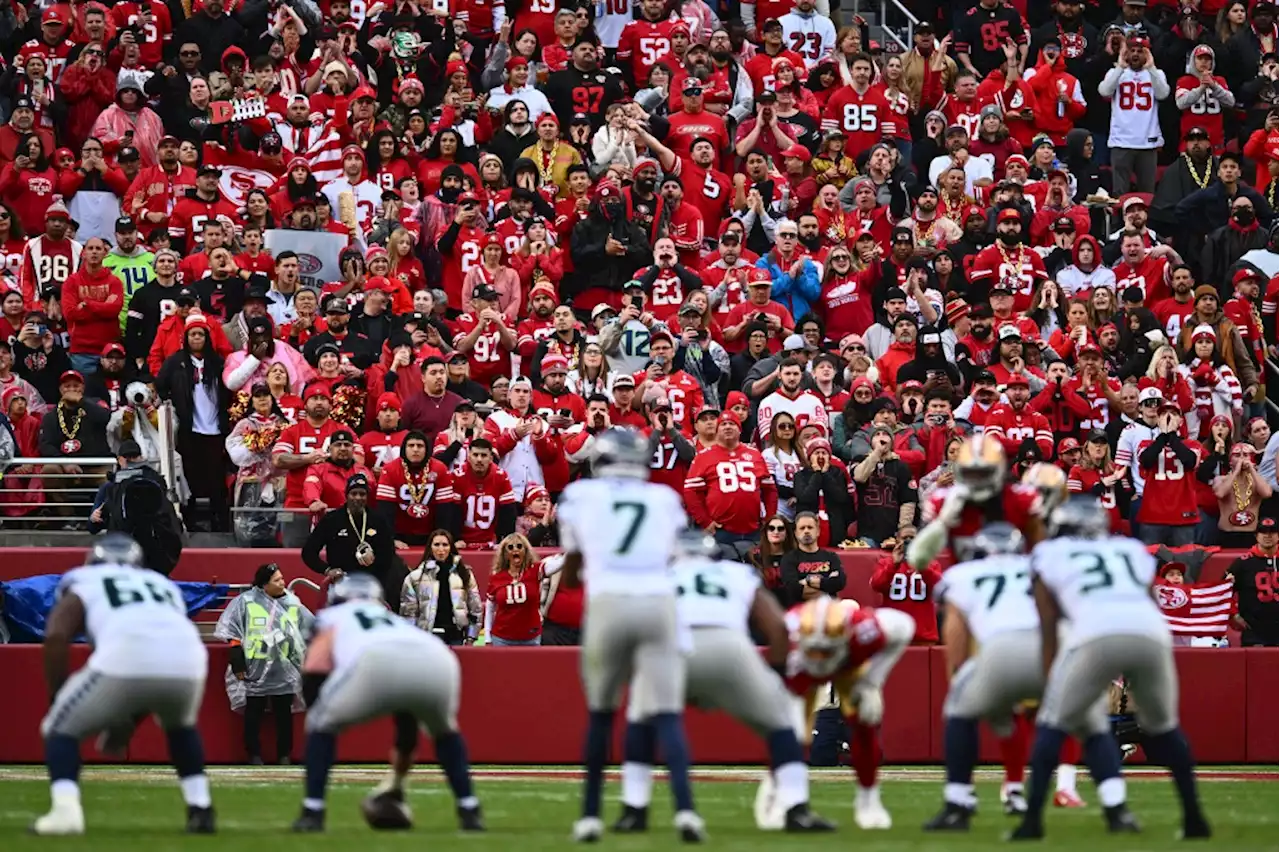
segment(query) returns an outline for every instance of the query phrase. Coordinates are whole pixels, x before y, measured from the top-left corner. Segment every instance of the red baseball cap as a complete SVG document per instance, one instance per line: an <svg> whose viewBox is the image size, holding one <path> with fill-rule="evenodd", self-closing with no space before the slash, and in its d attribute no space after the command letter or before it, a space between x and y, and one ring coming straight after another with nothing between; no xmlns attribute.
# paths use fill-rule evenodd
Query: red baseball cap
<svg viewBox="0 0 1280 852"><path fill-rule="evenodd" d="M1029 387L1029 382L1026 376L1019 374L1012 374L1006 382L1006 387L1020 386Z"/></svg>
<svg viewBox="0 0 1280 852"><path fill-rule="evenodd" d="M1067 452L1075 451L1080 449L1080 444L1075 438L1067 437L1061 440L1058 445L1058 454L1061 455Z"/></svg>
<svg viewBox="0 0 1280 852"><path fill-rule="evenodd" d="M63 384L69 382L77 382L83 385L84 383L84 378L82 374L75 370L67 370L60 375L59 384Z"/></svg>
<svg viewBox="0 0 1280 852"><path fill-rule="evenodd" d="M112 354L123 356L126 354L125 348L118 342L112 342L105 345L101 355L105 357Z"/></svg>
<svg viewBox="0 0 1280 852"><path fill-rule="evenodd" d="M717 426L729 423L741 430L741 423L738 417L731 411L723 411L717 420Z"/></svg>
<svg viewBox="0 0 1280 852"><path fill-rule="evenodd" d="M1021 223L1021 214L1014 208L1010 207L1001 210L997 217L997 223L1009 221L1015 221Z"/></svg>
<svg viewBox="0 0 1280 852"><path fill-rule="evenodd" d="M321 382L313 382L304 389L303 398L304 402L314 397L321 396L327 398L331 398L331 392L328 386Z"/></svg>

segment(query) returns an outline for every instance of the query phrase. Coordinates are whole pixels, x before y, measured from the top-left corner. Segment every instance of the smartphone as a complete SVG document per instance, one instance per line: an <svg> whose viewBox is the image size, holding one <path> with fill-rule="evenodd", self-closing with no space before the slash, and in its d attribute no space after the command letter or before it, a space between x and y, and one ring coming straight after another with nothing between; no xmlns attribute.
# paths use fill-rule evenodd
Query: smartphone
<svg viewBox="0 0 1280 852"><path fill-rule="evenodd" d="M559 415L567 419L572 419L572 413L570 409L566 408L561 408L558 412Z"/></svg>

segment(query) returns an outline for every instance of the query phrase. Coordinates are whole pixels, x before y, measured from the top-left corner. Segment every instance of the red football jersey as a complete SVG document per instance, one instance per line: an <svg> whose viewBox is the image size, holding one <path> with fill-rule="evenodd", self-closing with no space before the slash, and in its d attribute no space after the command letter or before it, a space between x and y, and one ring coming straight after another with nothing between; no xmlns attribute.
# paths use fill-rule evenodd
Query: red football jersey
<svg viewBox="0 0 1280 852"><path fill-rule="evenodd" d="M1089 494L1094 494L1097 487L1101 484L1102 476L1101 472L1095 469L1087 469L1075 464L1068 473L1067 482L1068 491L1072 493ZM1103 485L1099 499L1100 504L1107 509L1110 517L1110 528L1113 533L1123 530L1123 520L1117 502L1114 485L1108 486Z"/></svg>
<svg viewBox="0 0 1280 852"><path fill-rule="evenodd" d="M35 55L44 56L47 67L46 76L52 83L57 83L68 62L69 56L75 46L71 41L66 39L51 47L41 39L33 39L23 43L13 64L18 67L25 67L28 57Z"/></svg>
<svg viewBox="0 0 1280 852"><path fill-rule="evenodd" d="M471 379L487 387L499 375L510 374L511 364L510 351L502 346L500 332L495 327L481 331L468 355ZM478 318L470 313L464 313L457 317L458 330L453 342L455 346L475 328L479 322Z"/></svg>
<svg viewBox="0 0 1280 852"><path fill-rule="evenodd" d="M889 105L885 98L883 87L870 86L865 93L859 94L852 85L841 88L830 97L822 113L822 127L824 131L839 130L844 133L846 141L845 151L864 151L880 141L882 134L881 124L889 115Z"/></svg>
<svg viewBox="0 0 1280 852"><path fill-rule="evenodd" d="M165 4L148 2L149 22L144 25L140 18L141 3L131 2L113 4L110 14L118 30L128 26L136 26L142 31L142 38L139 42L140 59L143 66L153 67L162 64L164 51L169 46L172 36L172 24L169 10Z"/></svg>
<svg viewBox="0 0 1280 852"><path fill-rule="evenodd" d="M494 616L490 632L491 636L513 641L527 641L540 635L542 628L540 608L541 582L543 575L543 564L539 562L525 568L519 575L514 576L507 571L491 573L486 594L487 599L493 606Z"/></svg>
<svg viewBox="0 0 1280 852"><path fill-rule="evenodd" d="M886 643L878 622L875 608L863 607L853 611L847 617L849 628L848 655L843 665L829 678L817 678L800 669L797 632L801 605L788 610L786 619L792 638L792 658L788 663L788 673L785 680L787 687L793 694L805 696L818 686L851 676L876 654L883 650Z"/></svg>
<svg viewBox="0 0 1280 852"><path fill-rule="evenodd" d="M941 578L941 569L936 561L921 571L914 570L906 562L895 564L891 556L886 553L880 560L870 580L871 589L882 594L882 608L898 610L911 616L916 624L915 642L938 642L936 605L933 598L933 588Z"/></svg>
<svg viewBox="0 0 1280 852"><path fill-rule="evenodd" d="M765 492L771 493L776 507L776 490L773 478L760 451L743 443L730 450L717 444L696 455L683 488L687 511L699 526L705 527L714 522L729 532L743 534L758 530L763 515L773 513Z"/></svg>
<svg viewBox="0 0 1280 852"><path fill-rule="evenodd" d="M694 378L684 371L675 370L659 383L666 387L667 395L672 407L672 416L675 423L684 435L694 435L693 425L697 412L703 405L704 397L701 386ZM637 388L647 377L646 371L638 371L633 375Z"/></svg>
<svg viewBox="0 0 1280 852"><path fill-rule="evenodd" d="M1144 305L1152 306L1172 296L1168 282L1171 274L1169 264L1165 258L1148 255L1135 267L1123 260L1114 267L1117 295L1121 295L1129 286L1136 286L1144 292Z"/></svg>
<svg viewBox="0 0 1280 852"><path fill-rule="evenodd" d="M460 227L458 236L450 251L444 254L442 261L442 271L443 287L450 307L461 309L463 305L463 283L466 276L473 267L480 265L485 231L465 225Z"/></svg>
<svg viewBox="0 0 1280 852"><path fill-rule="evenodd" d="M1036 442L1044 459L1050 459L1053 454L1053 435L1048 419L1042 414L1034 411L1028 406L1024 406L1021 412L1016 411L1011 404L998 404L987 414L983 433L992 435L1000 440L1009 456L1013 456L1026 439L1031 438Z"/></svg>
<svg viewBox="0 0 1280 852"><path fill-rule="evenodd" d="M659 441L651 461L651 469L650 480L666 485L678 493L682 493L689 468L689 464L680 460L676 452L674 443L670 441ZM651 436L654 430L649 426L642 430L646 436Z"/></svg>
<svg viewBox="0 0 1280 852"><path fill-rule="evenodd" d="M1139 443L1136 458L1139 462L1141 475L1145 482L1144 496L1135 521L1140 524L1183 526L1197 523L1199 518L1198 502L1195 487L1195 469L1186 469L1173 450L1166 447L1152 466L1141 466L1140 461L1142 454L1151 442L1145 441ZM1200 454L1201 446L1196 442L1187 440L1186 444Z"/></svg>
<svg viewBox="0 0 1280 852"><path fill-rule="evenodd" d="M1202 127L1207 131L1214 151L1221 152L1224 145L1223 105L1213 91L1209 90L1204 92L1199 98L1186 109L1181 110L1180 127L1180 138L1185 139L1187 131L1195 127ZM1202 83L1199 77L1187 74L1177 80L1175 92L1175 100L1200 88ZM1221 89L1230 91L1226 79L1220 76L1214 75L1214 80Z"/></svg>
<svg viewBox="0 0 1280 852"><path fill-rule="evenodd" d="M370 468L376 470L381 470L390 462L400 457L402 444L407 433L406 429L400 429L390 433L379 430L374 430L367 432L360 437L359 442L363 448L365 461Z"/></svg>
<svg viewBox="0 0 1280 852"><path fill-rule="evenodd" d="M965 128L970 139L976 139L981 121L980 114L982 107L993 101L988 97L975 97L967 102L948 94L944 95L937 108L942 111L947 118L947 125L958 125Z"/></svg>
<svg viewBox="0 0 1280 852"><path fill-rule="evenodd" d="M516 504L517 499L506 471L494 464L485 478L479 479L471 469L453 478L453 492L462 509L462 542L471 545L494 545L497 541L495 525L500 504Z"/></svg>
<svg viewBox="0 0 1280 852"><path fill-rule="evenodd" d="M327 452L330 435L343 427L332 419L326 419L319 428L313 427L305 417L298 422L286 428L281 434L272 449L272 455L295 454L301 455L317 451ZM307 506L302 495L308 467L304 466L287 471L285 508L303 508Z"/></svg>
<svg viewBox="0 0 1280 852"><path fill-rule="evenodd" d="M1043 504L1039 491L1033 487L1014 482L1005 485L1000 496L984 504L968 502L962 512L959 522L949 531L948 546L954 554L954 543L956 539L972 536L990 521L1002 520L1025 532L1029 525L1030 518L1043 516ZM922 511L922 523L929 523L935 518L950 491L950 487L940 487L933 492Z"/></svg>
<svg viewBox="0 0 1280 852"><path fill-rule="evenodd" d="M196 197L194 189L178 199L170 216L168 229L171 240L183 240L188 252L203 243L203 223L211 218L233 223L239 220L238 207L219 193L214 201L208 202Z"/></svg>
<svg viewBox="0 0 1280 852"><path fill-rule="evenodd" d="M969 274L972 283L984 282L988 288L999 281L1007 281L1014 287L1014 312L1021 312L1030 309L1033 288L1037 282L1048 278L1047 271L1039 254L1024 246L1009 250L998 244L981 249L974 258Z"/></svg>
<svg viewBox="0 0 1280 852"><path fill-rule="evenodd" d="M423 469L417 472L407 471L402 457L389 461L379 476L376 495L378 502L396 504L395 533L426 537L439 526L437 519L439 505L457 501L452 486L453 477L443 463L433 458L429 459Z"/></svg>
<svg viewBox="0 0 1280 852"><path fill-rule="evenodd" d="M1180 334L1183 326L1195 309L1195 299L1191 298L1184 302L1178 302L1175 298L1170 297L1155 304L1152 310L1167 338L1171 340L1176 340Z"/></svg>
<svg viewBox="0 0 1280 852"><path fill-rule="evenodd" d="M663 323L674 319L684 302L685 294L681 280L671 268L659 271L653 283L648 308L655 318ZM638 270L635 277L639 278L649 272L651 268ZM675 325L674 321L669 324Z"/></svg>
<svg viewBox="0 0 1280 852"><path fill-rule="evenodd" d="M671 30L677 21L665 20L656 23L640 19L631 21L624 27L620 36L616 53L616 58L619 63L630 62L633 78L639 86L643 86L653 66L671 54Z"/></svg>

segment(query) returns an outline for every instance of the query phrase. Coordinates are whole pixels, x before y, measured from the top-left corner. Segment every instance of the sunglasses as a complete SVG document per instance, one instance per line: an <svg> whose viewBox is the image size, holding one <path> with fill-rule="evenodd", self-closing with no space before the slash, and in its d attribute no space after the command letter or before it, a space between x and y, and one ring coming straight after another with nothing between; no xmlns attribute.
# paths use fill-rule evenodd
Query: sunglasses
<svg viewBox="0 0 1280 852"><path fill-rule="evenodd" d="M851 351L856 352L865 352L867 348L863 345L859 344L852 344L847 346L844 351L849 352Z"/></svg>
<svg viewBox="0 0 1280 852"><path fill-rule="evenodd" d="M517 543L508 544L505 548L507 552L512 553L523 552L524 549L522 544Z"/></svg>
<svg viewBox="0 0 1280 852"><path fill-rule="evenodd" d="M87 50L83 53L88 56L103 56L106 54L100 50Z"/></svg>
<svg viewBox="0 0 1280 852"><path fill-rule="evenodd" d="M798 235L795 233L780 233L776 235L778 239L797 239Z"/></svg>
<svg viewBox="0 0 1280 852"><path fill-rule="evenodd" d="M792 423L780 423L776 426L778 430L794 430L796 426Z"/></svg>
<svg viewBox="0 0 1280 852"><path fill-rule="evenodd" d="M786 527L783 525L770 524L767 528L767 532L786 532Z"/></svg>
<svg viewBox="0 0 1280 852"><path fill-rule="evenodd" d="M201 55L200 51L192 50L186 50L178 52L180 56L197 57Z"/></svg>

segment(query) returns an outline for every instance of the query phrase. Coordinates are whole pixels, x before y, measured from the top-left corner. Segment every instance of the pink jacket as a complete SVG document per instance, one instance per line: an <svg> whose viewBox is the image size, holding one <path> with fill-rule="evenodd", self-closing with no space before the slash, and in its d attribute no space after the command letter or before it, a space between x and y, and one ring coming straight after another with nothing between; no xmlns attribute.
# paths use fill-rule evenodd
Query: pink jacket
<svg viewBox="0 0 1280 852"><path fill-rule="evenodd" d="M299 351L286 342L277 339L274 344L274 352L264 361L260 361L243 350L231 353L226 360L223 373L224 384L233 392L245 388L251 388L253 383L265 380L270 367L277 363L283 364L288 372L291 390L300 396L305 385L315 377L315 373Z"/></svg>

